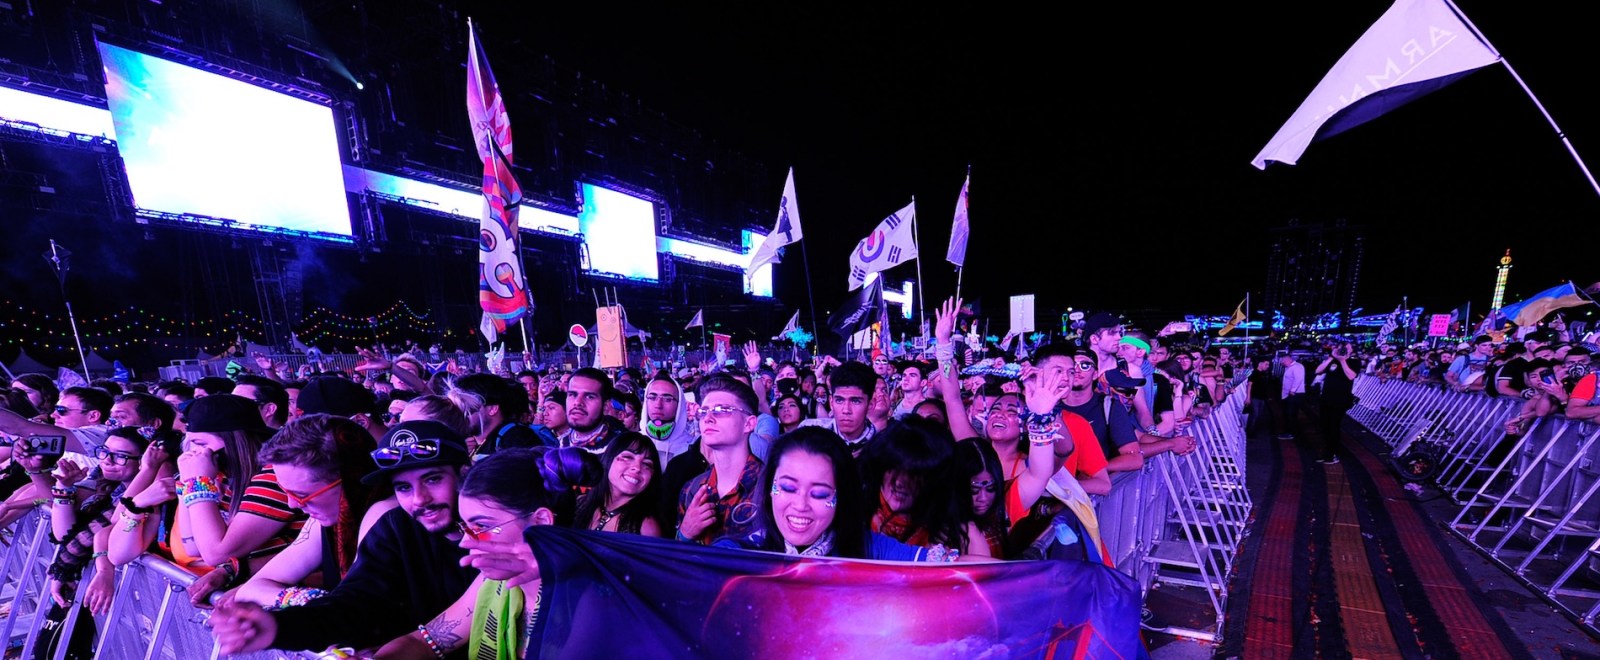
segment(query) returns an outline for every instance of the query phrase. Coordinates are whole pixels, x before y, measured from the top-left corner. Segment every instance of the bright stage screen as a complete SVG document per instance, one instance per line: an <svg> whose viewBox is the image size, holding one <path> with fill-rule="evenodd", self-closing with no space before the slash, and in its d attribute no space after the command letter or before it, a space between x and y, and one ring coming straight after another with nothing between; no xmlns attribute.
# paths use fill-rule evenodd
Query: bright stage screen
<svg viewBox="0 0 1600 660"><path fill-rule="evenodd" d="M223 218L261 227L349 236L351 225L342 176L336 121L330 108L205 71L103 43L99 45L107 78L107 94L116 136L136 204L140 209Z"/></svg>
<svg viewBox="0 0 1600 660"><path fill-rule="evenodd" d="M585 183L582 187L584 201L583 210L579 217L579 229L584 235L589 255L589 269L594 272L657 282L659 278L655 210L653 202L620 192Z"/></svg>

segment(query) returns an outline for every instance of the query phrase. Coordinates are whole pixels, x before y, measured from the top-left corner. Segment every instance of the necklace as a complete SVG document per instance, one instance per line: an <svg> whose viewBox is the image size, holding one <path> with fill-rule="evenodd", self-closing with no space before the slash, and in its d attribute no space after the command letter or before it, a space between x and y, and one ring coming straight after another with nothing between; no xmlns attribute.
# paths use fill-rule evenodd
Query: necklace
<svg viewBox="0 0 1600 660"><path fill-rule="evenodd" d="M616 510L610 510L602 509L601 514L596 524L593 529L595 531L603 531L610 521L620 513L620 509Z"/></svg>

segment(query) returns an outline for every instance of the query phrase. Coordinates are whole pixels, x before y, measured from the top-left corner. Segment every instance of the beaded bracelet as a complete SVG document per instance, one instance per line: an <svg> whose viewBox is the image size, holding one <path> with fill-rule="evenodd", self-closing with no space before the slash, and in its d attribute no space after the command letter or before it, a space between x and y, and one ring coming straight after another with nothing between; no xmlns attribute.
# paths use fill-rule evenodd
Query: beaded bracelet
<svg viewBox="0 0 1600 660"><path fill-rule="evenodd" d="M180 481L176 484L177 494L180 498L187 494L198 492L212 492L220 495L221 490L219 482L221 478L214 478L206 476L198 476L193 478Z"/></svg>
<svg viewBox="0 0 1600 660"><path fill-rule="evenodd" d="M1043 444L1047 441L1053 441L1054 436L1060 431L1061 425L1060 418L1052 414L1038 414L1029 412L1026 417L1026 428L1030 437L1030 443Z"/></svg>
<svg viewBox="0 0 1600 660"><path fill-rule="evenodd" d="M205 491L193 491L183 496L181 503L185 508L199 502L205 502L218 503L221 499L221 494L214 491Z"/></svg>
<svg viewBox="0 0 1600 660"><path fill-rule="evenodd" d="M271 609L280 610L285 608L305 605L311 601L326 594L322 589L306 587L289 587L279 592L275 598Z"/></svg>
<svg viewBox="0 0 1600 660"><path fill-rule="evenodd" d="M418 630L421 634L423 640L436 657L442 659L446 657L445 653L438 643L433 638L430 632L425 625L419 625Z"/></svg>
<svg viewBox="0 0 1600 660"><path fill-rule="evenodd" d="M59 498L72 498L75 494L75 490L71 488L52 487L50 490L50 494L54 497Z"/></svg>

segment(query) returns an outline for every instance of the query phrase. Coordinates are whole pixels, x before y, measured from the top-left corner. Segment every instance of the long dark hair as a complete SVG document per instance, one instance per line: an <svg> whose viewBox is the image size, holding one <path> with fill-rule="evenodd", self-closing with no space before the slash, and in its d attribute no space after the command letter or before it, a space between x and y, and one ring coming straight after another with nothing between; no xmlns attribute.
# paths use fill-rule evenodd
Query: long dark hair
<svg viewBox="0 0 1600 660"><path fill-rule="evenodd" d="M906 514L910 521L909 530L924 530L929 544L940 544L966 552L968 539L964 523L970 516L970 498L958 498L950 486L954 481L953 458L954 440L948 428L933 421L914 416L908 416L892 423L873 438L861 455L861 469L867 497L878 498L888 473L895 470L904 473L917 483L917 493L911 510Z"/></svg>
<svg viewBox="0 0 1600 660"><path fill-rule="evenodd" d="M660 482L665 474L657 448L648 437L636 432L624 432L609 444L601 459L600 475L595 486L579 499L571 527L578 529L588 529L596 511L606 506L612 491L609 474L612 465L621 452L628 451L647 459L655 466L647 487L618 509L618 529L639 529L645 519L655 517L661 490Z"/></svg>
<svg viewBox="0 0 1600 660"><path fill-rule="evenodd" d="M777 526L770 500L770 494L781 459L790 452L803 452L826 458L832 466L837 501L832 529L834 535L831 556L851 558L866 558L869 517L866 495L852 454L842 438L836 433L823 427L808 426L780 436L770 448L760 483L758 504L765 531L760 549L778 552L785 551L784 540Z"/></svg>
<svg viewBox="0 0 1600 660"><path fill-rule="evenodd" d="M561 483L547 483L548 475L540 466L546 452L528 448L509 448L494 452L470 468L460 486L459 496L492 500L499 507L523 516L529 515L541 508L551 509L558 504L557 500L564 487Z"/></svg>
<svg viewBox="0 0 1600 660"><path fill-rule="evenodd" d="M360 523L371 506L393 493L386 480L382 486L368 486L361 481L377 468L370 455L376 448L376 441L362 426L346 418L323 414L315 414L289 420L261 449L259 459L264 464L302 466L315 474L318 479L331 482L340 478L341 501L338 520L333 530L338 541L335 554L341 575L347 573L355 557Z"/></svg>
<svg viewBox="0 0 1600 660"><path fill-rule="evenodd" d="M994 502L985 514L977 514L969 502L967 510L972 512L970 518L985 534L998 533L1003 536L1008 530L1004 517L1005 475L998 456L991 443L975 438L958 441L955 450L955 475L959 480L957 486L964 484L970 485L971 480L983 472L989 473L993 482L992 487L996 489Z"/></svg>

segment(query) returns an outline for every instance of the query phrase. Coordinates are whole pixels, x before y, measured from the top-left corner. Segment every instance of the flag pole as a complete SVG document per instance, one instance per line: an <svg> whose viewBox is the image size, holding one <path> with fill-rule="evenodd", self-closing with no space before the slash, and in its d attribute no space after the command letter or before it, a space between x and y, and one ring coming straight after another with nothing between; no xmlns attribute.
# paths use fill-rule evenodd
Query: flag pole
<svg viewBox="0 0 1600 660"><path fill-rule="evenodd" d="M1534 94L1523 79L1486 37L1456 4L1453 0L1444 0L1456 16L1473 31L1476 37L1495 54L1499 61L1522 89L1526 92L1530 99L1552 128L1575 161L1580 170L1597 194L1600 195L1600 186L1566 134L1556 123L1553 117Z"/></svg>
<svg viewBox="0 0 1600 660"><path fill-rule="evenodd" d="M958 278L955 293L955 298L959 300L961 297L962 276L965 268L959 267L958 266L957 271Z"/></svg>
<svg viewBox="0 0 1600 660"><path fill-rule="evenodd" d="M918 235L918 225L917 216L914 205L915 199L913 194L911 201L913 211L912 222L914 244L916 245L918 254L917 261L917 283L918 305L920 316L919 327L926 326L926 313L924 296L925 282L923 278L921 266L922 260L920 256L920 241Z"/></svg>
<svg viewBox="0 0 1600 660"><path fill-rule="evenodd" d="M86 354L83 347L80 334L76 325L75 316L65 288L65 276L67 269L59 252L58 245L53 239L49 239L50 249L51 250L49 259L56 272L61 293L65 307L68 313L69 323L72 329L76 346L79 353L84 372L83 373L85 380L92 381L92 376L87 365Z"/></svg>
<svg viewBox="0 0 1600 660"><path fill-rule="evenodd" d="M803 238L801 242L802 259L805 271L805 276L808 299L808 307L812 318L813 330L813 340L820 346L820 338L818 322L818 318L815 313L814 295L812 289L812 280L809 269L809 261L805 243ZM815 356L815 348L812 355Z"/></svg>

